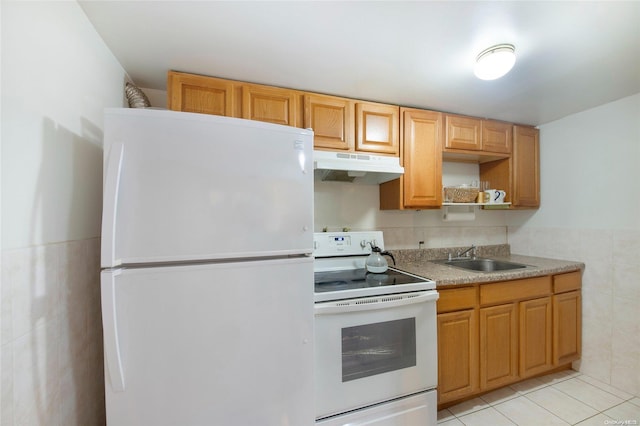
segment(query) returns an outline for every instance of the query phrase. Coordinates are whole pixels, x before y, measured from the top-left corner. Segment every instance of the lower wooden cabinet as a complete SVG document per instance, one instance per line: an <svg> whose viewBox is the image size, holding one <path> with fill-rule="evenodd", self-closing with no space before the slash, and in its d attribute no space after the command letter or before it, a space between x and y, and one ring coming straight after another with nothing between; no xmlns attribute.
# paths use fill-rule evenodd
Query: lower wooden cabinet
<svg viewBox="0 0 640 426"><path fill-rule="evenodd" d="M465 287L439 289L438 316L438 404L442 407L478 394L568 365L573 361L579 359L581 351L581 270L567 273L492 283L475 284Z"/></svg>
<svg viewBox="0 0 640 426"><path fill-rule="evenodd" d="M520 379L536 375L552 369L552 311L551 296L542 298L524 301L519 303L520 319L519 372Z"/></svg>
<svg viewBox="0 0 640 426"><path fill-rule="evenodd" d="M553 296L553 315L555 319L553 327L553 361L554 365L562 365L580 358L581 352L581 296L580 291L571 291L573 292L564 293Z"/></svg>
<svg viewBox="0 0 640 426"><path fill-rule="evenodd" d="M582 327L581 320L581 275L580 271L566 273L553 276L553 284L554 294L552 303L553 307L553 362L556 366L565 364L579 359L581 355L581 331Z"/></svg>
<svg viewBox="0 0 640 426"><path fill-rule="evenodd" d="M439 314L437 319L438 339L438 357L439 361L438 382L438 399L439 403L460 399L468 395L475 393L478 389L477 322L477 310L470 309L461 311Z"/></svg>
<svg viewBox="0 0 640 426"><path fill-rule="evenodd" d="M512 303L504 305L495 306L480 309L480 388L484 390L496 388L516 381L518 377L518 327L517 304Z"/></svg>

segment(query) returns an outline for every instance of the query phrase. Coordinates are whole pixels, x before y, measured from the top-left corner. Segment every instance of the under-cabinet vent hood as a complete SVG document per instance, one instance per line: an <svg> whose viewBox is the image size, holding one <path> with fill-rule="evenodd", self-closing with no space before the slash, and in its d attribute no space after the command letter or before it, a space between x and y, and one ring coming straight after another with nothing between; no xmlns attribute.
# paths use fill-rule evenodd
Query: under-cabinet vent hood
<svg viewBox="0 0 640 426"><path fill-rule="evenodd" d="M315 178L324 181L337 181L370 184L377 184L389 181L398 178L404 173L404 169L400 164L398 157L374 155L361 153L318 151L313 152L314 160Z"/></svg>

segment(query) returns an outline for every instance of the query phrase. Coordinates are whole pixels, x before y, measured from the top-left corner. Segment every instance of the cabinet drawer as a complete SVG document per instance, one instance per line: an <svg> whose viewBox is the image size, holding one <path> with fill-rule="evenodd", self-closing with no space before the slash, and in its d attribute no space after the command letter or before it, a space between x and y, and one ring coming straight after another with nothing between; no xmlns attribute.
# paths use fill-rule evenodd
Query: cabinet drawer
<svg viewBox="0 0 640 426"><path fill-rule="evenodd" d="M560 293L581 289L581 271L576 271L574 272L556 275L553 276L553 289L554 293Z"/></svg>
<svg viewBox="0 0 640 426"><path fill-rule="evenodd" d="M480 304L483 305L514 302L513 301L545 296L551 295L551 276L539 277L512 281L508 281L482 285L480 288Z"/></svg>
<svg viewBox="0 0 640 426"><path fill-rule="evenodd" d="M473 308L476 304L477 287L465 287L463 288L457 288L453 289L439 290L439 298L437 302L437 312L439 313Z"/></svg>

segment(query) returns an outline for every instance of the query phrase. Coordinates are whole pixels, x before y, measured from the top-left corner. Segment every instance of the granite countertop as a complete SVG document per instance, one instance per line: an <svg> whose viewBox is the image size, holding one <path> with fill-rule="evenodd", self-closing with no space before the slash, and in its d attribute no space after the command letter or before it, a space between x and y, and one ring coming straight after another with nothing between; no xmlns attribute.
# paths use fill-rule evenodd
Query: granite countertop
<svg viewBox="0 0 640 426"><path fill-rule="evenodd" d="M513 270L490 272L482 272L467 270L442 264L434 263L433 260L446 259L449 252L458 252L467 248L425 249L390 250L396 261L396 268L410 273L434 280L438 288L450 286L518 279L575 271L584 269L584 263L573 261L511 254L508 244L489 246L478 246L477 251L477 257L504 260L527 265L527 267Z"/></svg>

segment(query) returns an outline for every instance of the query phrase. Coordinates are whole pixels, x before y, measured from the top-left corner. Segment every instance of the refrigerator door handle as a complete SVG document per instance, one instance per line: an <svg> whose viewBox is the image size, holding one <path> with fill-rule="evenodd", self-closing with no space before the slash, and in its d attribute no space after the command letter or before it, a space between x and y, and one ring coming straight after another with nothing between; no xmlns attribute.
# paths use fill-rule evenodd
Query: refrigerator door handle
<svg viewBox="0 0 640 426"><path fill-rule="evenodd" d="M113 272L103 272L101 291L103 324L104 346L105 359L110 380L113 391L118 392L124 391L125 387L124 372L122 366L122 360L119 342L117 324L117 313L115 287L115 279L118 273Z"/></svg>
<svg viewBox="0 0 640 426"><path fill-rule="evenodd" d="M124 144L120 142L113 144L110 151L106 166L104 185L103 206L102 235L102 266L117 266L115 249L116 229L116 221L118 202L118 197L124 152Z"/></svg>

